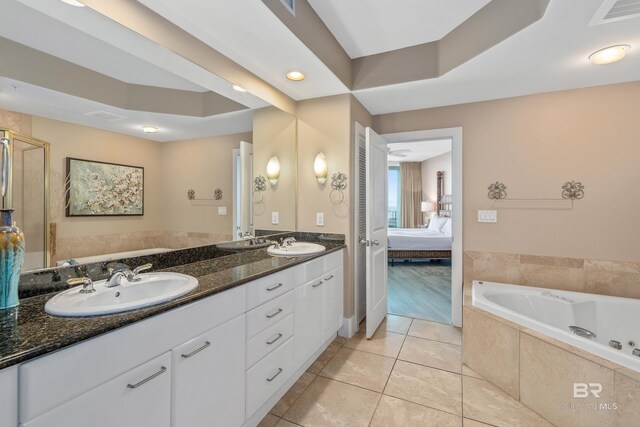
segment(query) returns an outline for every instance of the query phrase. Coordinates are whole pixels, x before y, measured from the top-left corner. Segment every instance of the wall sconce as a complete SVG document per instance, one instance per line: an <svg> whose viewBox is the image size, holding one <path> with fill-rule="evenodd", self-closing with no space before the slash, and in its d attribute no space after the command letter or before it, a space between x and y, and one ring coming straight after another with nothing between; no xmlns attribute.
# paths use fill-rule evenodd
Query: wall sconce
<svg viewBox="0 0 640 427"><path fill-rule="evenodd" d="M319 152L316 156L314 162L314 172L317 179L320 184L325 184L327 178L328 172L328 167L326 157L323 152Z"/></svg>
<svg viewBox="0 0 640 427"><path fill-rule="evenodd" d="M278 181L280 172L280 165L279 160L277 156L273 156L268 162L266 172L267 172L267 176L271 184L272 185L276 185Z"/></svg>

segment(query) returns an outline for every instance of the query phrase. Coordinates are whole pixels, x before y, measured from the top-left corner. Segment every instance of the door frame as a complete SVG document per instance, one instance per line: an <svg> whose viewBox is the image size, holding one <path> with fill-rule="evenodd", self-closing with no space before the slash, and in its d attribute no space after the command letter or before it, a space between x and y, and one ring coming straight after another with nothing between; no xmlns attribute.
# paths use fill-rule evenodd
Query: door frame
<svg viewBox="0 0 640 427"><path fill-rule="evenodd" d="M452 184L453 200L452 223L453 229L452 252L452 285L451 289L452 299L452 325L462 327L463 314L463 266L463 140L463 131L462 127L447 128L380 134L388 143L397 142L414 142L450 138L452 142Z"/></svg>

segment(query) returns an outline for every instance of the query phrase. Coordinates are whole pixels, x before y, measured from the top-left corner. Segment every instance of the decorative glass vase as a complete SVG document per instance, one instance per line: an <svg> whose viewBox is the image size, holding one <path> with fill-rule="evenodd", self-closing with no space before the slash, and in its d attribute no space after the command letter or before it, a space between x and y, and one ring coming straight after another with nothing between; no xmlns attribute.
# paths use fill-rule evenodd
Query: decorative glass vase
<svg viewBox="0 0 640 427"><path fill-rule="evenodd" d="M0 310L15 307L19 304L18 291L21 270L24 262L25 242L24 235L22 231L13 224L13 209L0 209Z"/></svg>

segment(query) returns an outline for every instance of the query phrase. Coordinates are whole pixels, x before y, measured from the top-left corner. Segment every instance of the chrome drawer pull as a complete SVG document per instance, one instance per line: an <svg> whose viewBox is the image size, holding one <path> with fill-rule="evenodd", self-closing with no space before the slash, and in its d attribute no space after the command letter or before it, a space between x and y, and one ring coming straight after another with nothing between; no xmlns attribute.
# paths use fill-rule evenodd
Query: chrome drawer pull
<svg viewBox="0 0 640 427"><path fill-rule="evenodd" d="M270 382L271 382L283 372L283 370L282 368L278 368L278 372L271 377L272 378L267 378L267 381Z"/></svg>
<svg viewBox="0 0 640 427"><path fill-rule="evenodd" d="M268 345L272 345L273 344L284 336L282 335L284 334L280 333L279 332L275 338L271 340L266 342Z"/></svg>
<svg viewBox="0 0 640 427"><path fill-rule="evenodd" d="M319 286L323 284L323 282L321 281L317 283L311 286L314 287L314 288Z"/></svg>
<svg viewBox="0 0 640 427"><path fill-rule="evenodd" d="M127 384L127 388L133 389L137 388L146 383L152 380L167 371L167 369L165 366L161 366L161 370L152 375L142 380L135 384Z"/></svg>
<svg viewBox="0 0 640 427"><path fill-rule="evenodd" d="M326 281L330 280L334 278L334 275L330 275L330 276L325 278Z"/></svg>
<svg viewBox="0 0 640 427"><path fill-rule="evenodd" d="M267 291L272 291L279 288L283 286L283 284L281 283L279 283L275 285L270 287L266 288Z"/></svg>
<svg viewBox="0 0 640 427"><path fill-rule="evenodd" d="M186 359L191 357L203 350L209 347L212 344L208 341L206 341L204 345L198 348L187 354L182 354L181 357Z"/></svg>
<svg viewBox="0 0 640 427"><path fill-rule="evenodd" d="M266 317L270 319L276 316L282 312L284 310L280 308L274 312L270 314L267 314Z"/></svg>

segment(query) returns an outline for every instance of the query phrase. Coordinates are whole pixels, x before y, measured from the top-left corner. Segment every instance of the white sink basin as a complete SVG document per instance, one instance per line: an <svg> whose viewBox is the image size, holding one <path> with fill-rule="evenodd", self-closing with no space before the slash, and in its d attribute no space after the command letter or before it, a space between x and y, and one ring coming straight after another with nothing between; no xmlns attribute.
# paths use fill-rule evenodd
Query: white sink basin
<svg viewBox="0 0 640 427"><path fill-rule="evenodd" d="M86 294L80 293L82 286L75 287L58 294L48 301L45 306L45 311L50 315L69 317L77 317L101 315L118 313L163 303L187 294L197 287L199 281L194 277L177 273L163 272L138 274L140 281L130 282L123 278L121 285L109 288L105 286L106 280L94 282L95 292Z"/></svg>
<svg viewBox="0 0 640 427"><path fill-rule="evenodd" d="M294 256L309 255L325 251L326 247L322 245L314 243L304 242L295 242L290 246L284 246L280 248L277 248L274 246L269 247L267 251L270 255L281 256Z"/></svg>

